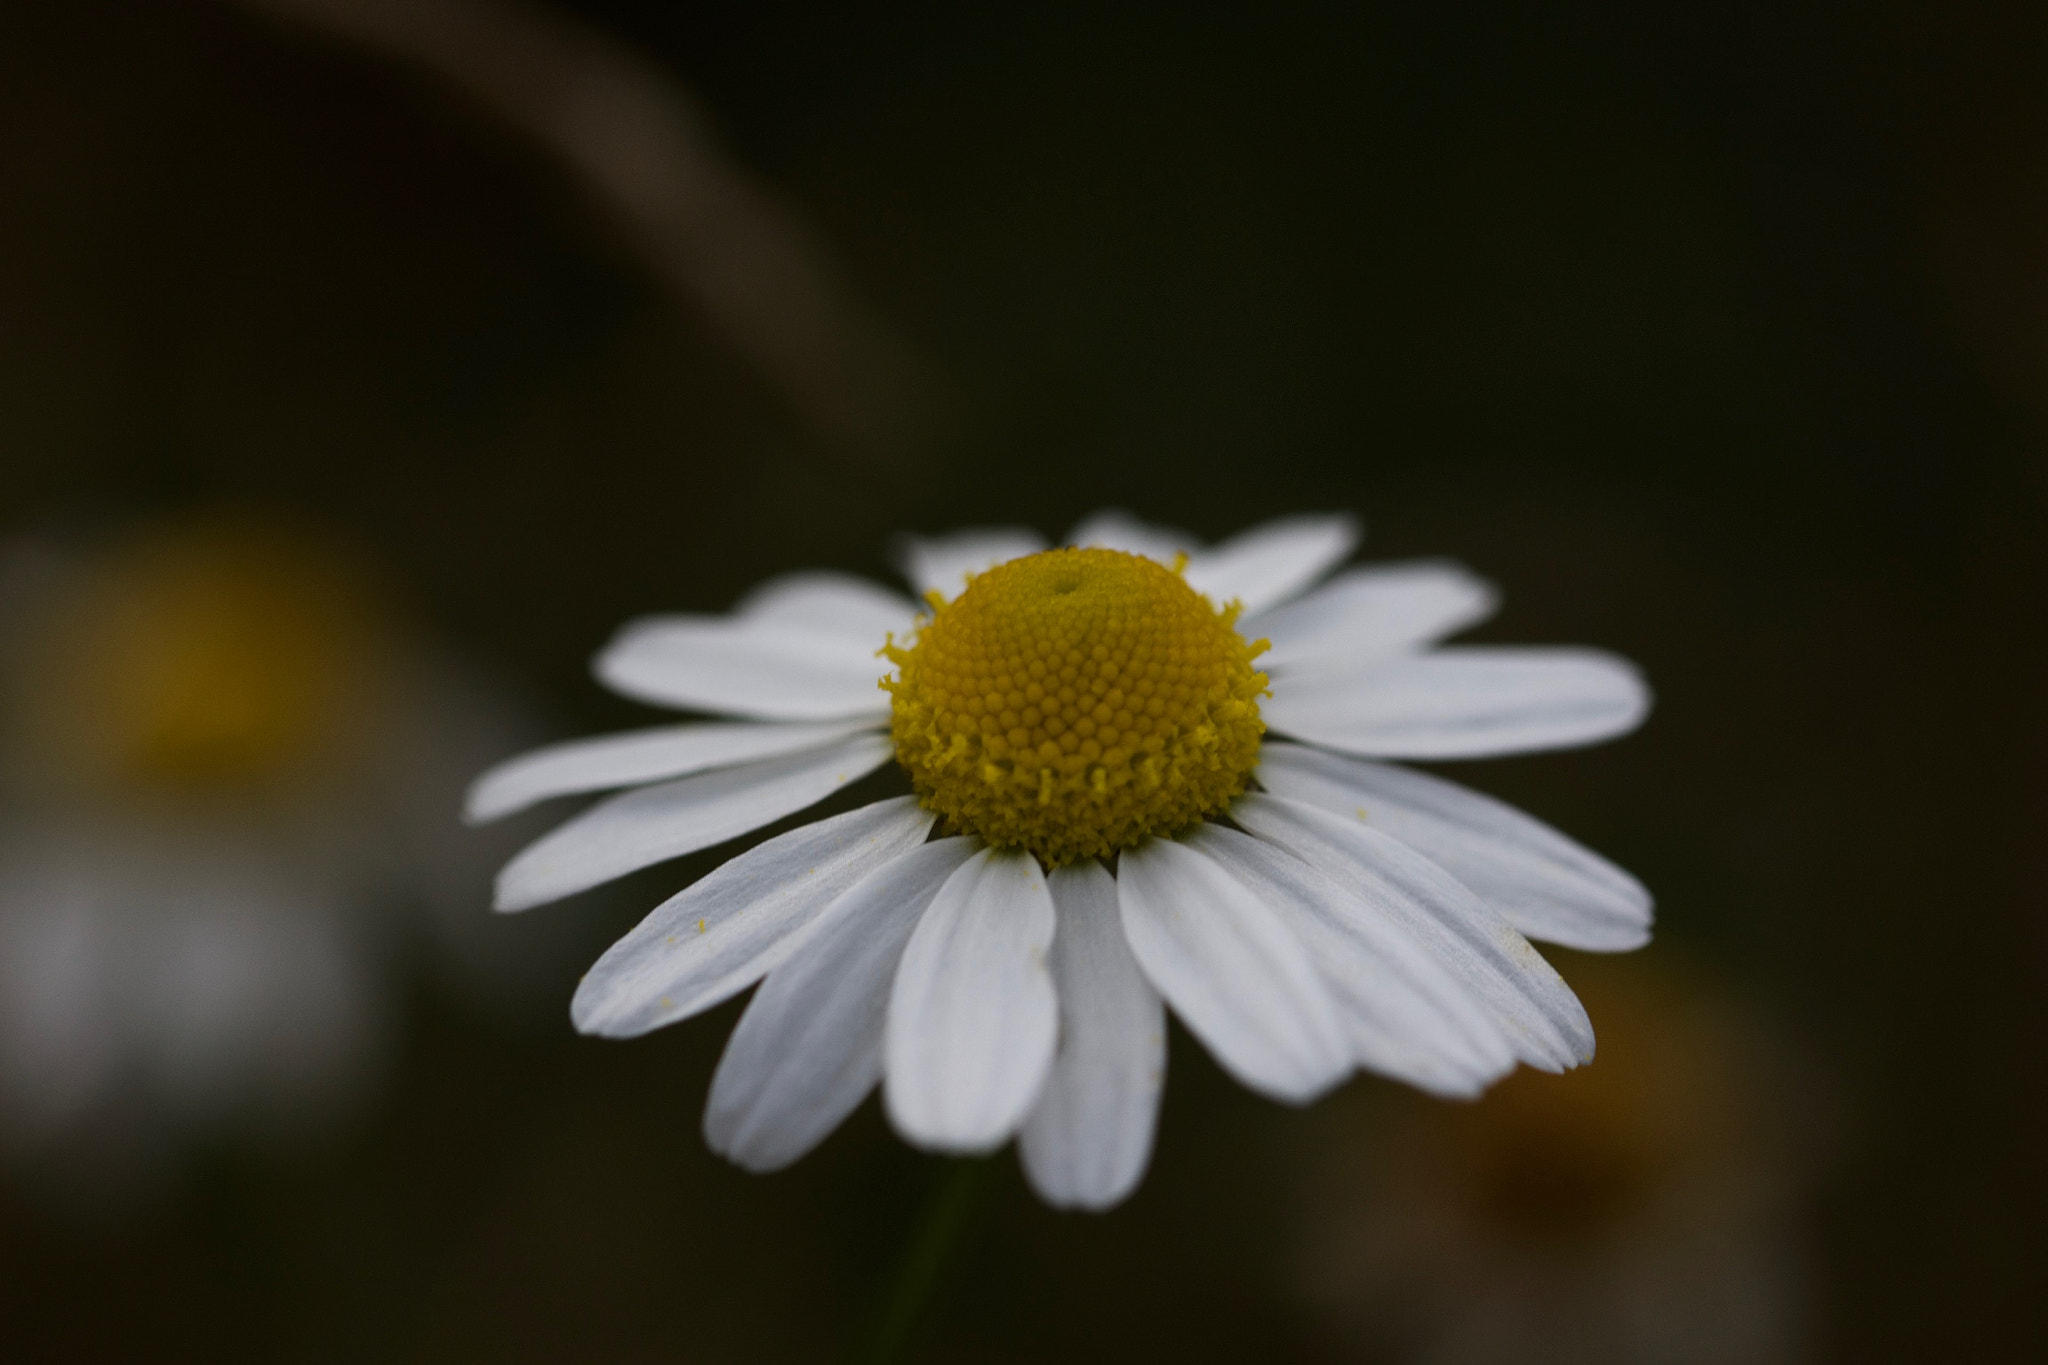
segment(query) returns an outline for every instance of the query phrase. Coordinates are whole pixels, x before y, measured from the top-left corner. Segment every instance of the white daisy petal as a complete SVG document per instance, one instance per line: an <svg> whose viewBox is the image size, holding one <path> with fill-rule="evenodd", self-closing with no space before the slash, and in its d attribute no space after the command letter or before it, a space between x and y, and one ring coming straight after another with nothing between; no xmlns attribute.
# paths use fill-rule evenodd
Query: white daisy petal
<svg viewBox="0 0 2048 1365"><path fill-rule="evenodd" d="M1545 824L1508 805L1458 785L1409 769L1352 759L1291 744L1269 743L1264 749L1258 778L1267 791L1367 823L1424 854L1463 883L1528 937L1589 951L1626 951L1648 942L1652 914L1651 895L1633 876Z"/></svg>
<svg viewBox="0 0 2048 1365"><path fill-rule="evenodd" d="M885 1039L885 1098L890 1119L906 1138L928 1148L962 1153L989 1151L1014 1134L1043 1085L1056 1046L1057 1004L1046 957L1055 933L1056 911L1036 859L1015 851L983 850L951 876L916 927L901 958L890 998Z"/></svg>
<svg viewBox="0 0 2048 1365"><path fill-rule="evenodd" d="M941 537L904 536L897 544L898 565L921 599L926 592L937 590L948 601L962 592L969 574L977 574L996 565L1047 549L1045 538L1029 528L1007 527L966 530Z"/></svg>
<svg viewBox="0 0 2048 1365"><path fill-rule="evenodd" d="M800 1158L833 1131L881 1079L884 1026L891 986L902 951L920 917L947 878L980 847L975 839L949 838L923 844L872 871L831 904L804 935L789 959L767 976L729 1040L712 1084L703 1127L711 1149L758 1173L779 1169Z"/></svg>
<svg viewBox="0 0 2048 1365"><path fill-rule="evenodd" d="M1303 942L1345 1016L1355 1058L1363 1067L1442 1095L1470 1096L1514 1066L1515 1056L1487 1005L1369 900L1276 845L1212 823L1189 833L1184 842L1210 857L1247 884L1272 888L1268 900Z"/></svg>
<svg viewBox="0 0 2048 1365"><path fill-rule="evenodd" d="M1359 669L1416 650L1485 619L1497 608L1498 594L1490 584L1459 565L1446 561L1420 561L1349 569L1297 599L1239 623L1245 639L1268 638L1270 645L1257 664L1270 675L1283 676L1291 670L1334 672Z"/></svg>
<svg viewBox="0 0 2048 1365"><path fill-rule="evenodd" d="M1191 556L1184 575L1189 585L1219 606L1232 599L1241 601L1246 617L1268 609L1300 593L1349 556L1358 543L1360 531L1356 520L1346 515L1281 517Z"/></svg>
<svg viewBox="0 0 2048 1365"><path fill-rule="evenodd" d="M499 873L496 906L503 911L523 910L582 891L647 866L724 842L809 806L888 761L894 748L885 734L858 734L825 747L741 766L702 773L609 798L528 846Z"/></svg>
<svg viewBox="0 0 2048 1365"><path fill-rule="evenodd" d="M1272 730L1359 756L1428 759L1480 757L1589 745L1635 729L1649 711L1649 692L1638 671L1624 659L1592 649L1466 646L1398 658L1358 673L1301 669L1277 681L1261 711Z"/></svg>
<svg viewBox="0 0 2048 1365"><path fill-rule="evenodd" d="M1100 1210L1120 1202L1139 1182L1149 1161L1166 1063L1164 1004L1141 971L1125 939L1119 915L1115 880L1093 860L1054 870L1047 880L1059 918L1050 958L1060 1017L1058 1051L1044 1089L1019 1136L1020 1157L1033 1188L1053 1207Z"/></svg>
<svg viewBox="0 0 2048 1365"><path fill-rule="evenodd" d="M909 796L877 803L789 831L730 860L661 905L603 955L582 980L571 1007L574 1024L583 1033L615 1037L637 1036L713 1006L748 986L786 959L799 943L798 936L828 905L870 873L922 844L934 819Z"/></svg>
<svg viewBox="0 0 2048 1365"><path fill-rule="evenodd" d="M1372 828L1286 798L1253 794L1232 802L1231 818L1254 834L1277 844L1351 888L1395 921L1490 1006L1520 1058L1541 1069L1560 1071L1593 1058L1593 1033L1583 1008L1559 975L1512 926L1441 869L1415 851Z"/></svg>
<svg viewBox="0 0 2048 1365"><path fill-rule="evenodd" d="M1248 1087L1284 1102L1305 1103L1327 1090L1351 1070L1351 1051L1341 1015L1303 946L1271 905L1272 895L1241 882L1208 856L1170 840L1155 839L1119 855L1118 883L1121 918L1130 946L1149 980L1222 1065Z"/></svg>
<svg viewBox="0 0 2048 1365"><path fill-rule="evenodd" d="M738 605L735 613L750 620L792 626L846 638L873 651L893 632L901 636L912 628L919 608L899 594L856 576L820 571L804 571L777 576L751 591Z"/></svg>
<svg viewBox="0 0 2048 1365"><path fill-rule="evenodd" d="M879 685L889 666L877 654L886 641L880 633L869 639L829 632L771 615L763 619L678 616L649 617L626 624L596 659L593 670L601 681L624 696L661 705L772 720L822 720L887 715L890 701Z"/></svg>
<svg viewBox="0 0 2048 1365"><path fill-rule="evenodd" d="M1074 528L1066 543L1073 546L1114 549L1142 556L1170 567L1180 553L1192 555L1201 548L1201 542L1191 534L1177 529L1148 524L1119 509L1105 509L1092 515Z"/></svg>
<svg viewBox="0 0 2048 1365"><path fill-rule="evenodd" d="M824 723L707 723L658 727L548 746L513 758L486 772L471 785L465 805L465 819L473 824L491 821L551 798L653 782L814 748L875 725L871 720Z"/></svg>

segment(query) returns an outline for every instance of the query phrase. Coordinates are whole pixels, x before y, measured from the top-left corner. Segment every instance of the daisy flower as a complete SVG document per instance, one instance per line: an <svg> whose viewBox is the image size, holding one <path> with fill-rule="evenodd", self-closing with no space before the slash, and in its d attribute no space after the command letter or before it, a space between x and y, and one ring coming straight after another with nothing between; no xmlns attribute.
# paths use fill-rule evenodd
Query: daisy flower
<svg viewBox="0 0 2048 1365"><path fill-rule="evenodd" d="M469 817L485 821L550 797L624 787L521 852L499 875L498 908L521 911L780 820L894 760L914 790L767 839L667 900L593 965L572 1002L578 1029L625 1038L682 1020L761 982L724 1051L704 1118L710 1146L751 1171L782 1168L819 1143L880 1083L889 1119L907 1140L936 1152L985 1153L1016 1137L1031 1184L1054 1206L1105 1208L1129 1194L1147 1166L1163 1079L1167 1007L1242 1084L1282 1102L1306 1103L1362 1068L1447 1096L1471 1096L1520 1062L1555 1072L1591 1059L1594 1035L1579 1001L1524 936L1595 950L1633 949L1647 939L1651 899L1635 879L1546 826L1475 791L1379 760L1467 758L1591 744L1634 728L1647 711L1647 689L1627 662L1589 649L1438 646L1494 608L1493 589L1453 563L1427 562L1346 568L1358 531L1346 516L1284 518L1207 549L1185 535L1104 512L1054 549L1029 530L979 530L903 543L901 566L925 605L851 576L801 572L764 583L726 616L663 616L628 623L595 662L599 679L632 699L729 717L558 745L495 768L472 788Z"/></svg>
<svg viewBox="0 0 2048 1365"><path fill-rule="evenodd" d="M0 1155L60 1199L107 1205L150 1192L185 1148L227 1135L303 1135L349 1114L376 1080L389 1046L398 1002L393 960L420 947L442 950L461 981L490 969L443 907L474 902L489 868L444 837L448 807L479 764L507 751L493 696L404 630L345 550L293 526L241 515L182 518L93 535L23 538L0 544Z"/></svg>
<svg viewBox="0 0 2048 1365"><path fill-rule="evenodd" d="M1583 962L1579 987L1603 1017L1621 1022L1599 1065L1565 1080L1515 1076L1479 1106L1411 1105L1392 1095L1344 1097L1299 1131L1288 1173L1296 1182L1294 1282L1329 1334L1366 1358L1430 1362L1434 1365L1783 1365L1812 1359L1813 1291L1809 1214L1837 1146L1833 1078L1754 1005L1694 970L1673 971L1667 955L1659 968Z"/></svg>

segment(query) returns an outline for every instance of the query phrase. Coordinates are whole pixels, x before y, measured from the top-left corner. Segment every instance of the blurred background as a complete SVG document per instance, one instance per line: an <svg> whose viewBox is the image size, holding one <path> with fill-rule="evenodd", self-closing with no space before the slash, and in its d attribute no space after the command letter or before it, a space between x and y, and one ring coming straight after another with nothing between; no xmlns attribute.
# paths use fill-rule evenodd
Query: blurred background
<svg viewBox="0 0 2048 1365"><path fill-rule="evenodd" d="M1601 644L1645 665L1660 705L1643 733L1600 750L1456 768L1632 868L1660 898L1658 941L1625 959L1555 955L1594 1013L1601 1059L1573 1077L1516 1076L1478 1106L1446 1106L1364 1078L1304 1113L1251 1097L1177 1034L1154 1170L1130 1203L1101 1219L1043 1209L1003 1154L988 1165L910 1349L925 1360L1788 1362L2041 1359L2048 912L2048 11L2017 3L1312 6L667 4L641 0L4 0L0 41L0 1355L10 1360L813 1361L864 1349L926 1205L969 1185L892 1138L872 1104L798 1168L755 1179L707 1154L697 1118L736 1005L629 1046L575 1037L566 1001L587 962L711 854L518 918L488 913L489 872L535 828L463 830L455 815L469 774L533 741L652 721L588 680L586 658L631 613L723 609L754 579L798 565L886 574L892 532L1023 521L1052 534L1106 504L1213 536L1294 509L1355 509L1371 556L1455 555L1506 589L1486 640Z"/></svg>

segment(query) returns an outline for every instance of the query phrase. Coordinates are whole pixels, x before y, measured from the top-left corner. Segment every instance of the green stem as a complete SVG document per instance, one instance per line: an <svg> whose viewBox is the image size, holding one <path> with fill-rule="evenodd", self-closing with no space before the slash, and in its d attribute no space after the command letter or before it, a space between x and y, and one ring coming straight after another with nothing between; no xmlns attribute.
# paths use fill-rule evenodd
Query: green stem
<svg viewBox="0 0 2048 1365"><path fill-rule="evenodd" d="M852 1357L858 1365L888 1365L903 1360L954 1256L979 1205L986 1176L992 1164L988 1157L946 1160L937 1173L924 1206L892 1274L870 1329Z"/></svg>

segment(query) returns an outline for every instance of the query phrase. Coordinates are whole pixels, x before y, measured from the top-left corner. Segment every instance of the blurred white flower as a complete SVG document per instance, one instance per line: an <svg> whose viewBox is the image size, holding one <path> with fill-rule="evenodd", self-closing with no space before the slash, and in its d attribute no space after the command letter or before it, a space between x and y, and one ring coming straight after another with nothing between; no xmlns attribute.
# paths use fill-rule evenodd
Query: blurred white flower
<svg viewBox="0 0 2048 1365"><path fill-rule="evenodd" d="M1318 1115L1290 1167L1299 1177L1296 1282L1346 1352L1439 1365L1792 1365L1810 1357L1813 1305L1806 1211L1832 1142L1833 1115L1813 1063L1778 1038L1751 1006L1665 965L1631 961L1626 968L1584 961L1573 972L1588 1005L1612 1023L1599 1064L1564 1079L1511 1078L1478 1106L1443 1106L1393 1092L1358 1094Z"/></svg>
<svg viewBox="0 0 2048 1365"><path fill-rule="evenodd" d="M1466 788L1367 758L1463 758L1592 744L1636 727L1649 697L1633 667L1597 650L1438 646L1492 610L1494 591L1459 566L1434 562L1339 569L1357 542L1348 517L1276 521L1215 547L1111 513L1087 521L1060 550L1027 531L981 531L907 545L904 568L928 606L838 574L798 574L763 585L727 617L663 617L629 624L597 662L601 678L626 696L745 720L669 727L545 749L484 776L471 794L471 816L487 819L552 796L631 786L533 844L500 874L499 908L523 910L796 813L895 758L918 791L786 832L737 857L664 904L592 967L575 996L574 1020L587 1033L634 1036L702 1011L762 980L714 1079L705 1124L712 1146L756 1171L785 1166L823 1139L879 1082L894 1126L921 1147L978 1153L1017 1137L1029 1179L1055 1205L1105 1208L1133 1189L1148 1162L1165 1063L1166 1004L1234 1076L1269 1097L1303 1104L1363 1067L1442 1094L1472 1095L1520 1062L1559 1071L1591 1059L1593 1032L1579 1001L1523 934L1596 950L1628 950L1647 940L1651 898L1631 876L1534 820Z"/></svg>
<svg viewBox="0 0 2048 1365"><path fill-rule="evenodd" d="M475 761L507 747L503 707L406 634L366 573L342 550L304 529L240 516L175 522L90 540L18 539L0 564L0 1150L65 1186L116 1201L194 1140L222 1132L305 1133L347 1112L374 1079L393 1028L396 985L388 959L433 937L433 924L479 892L483 868L449 831L444 806Z"/></svg>

